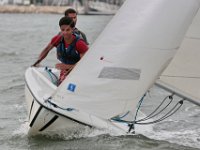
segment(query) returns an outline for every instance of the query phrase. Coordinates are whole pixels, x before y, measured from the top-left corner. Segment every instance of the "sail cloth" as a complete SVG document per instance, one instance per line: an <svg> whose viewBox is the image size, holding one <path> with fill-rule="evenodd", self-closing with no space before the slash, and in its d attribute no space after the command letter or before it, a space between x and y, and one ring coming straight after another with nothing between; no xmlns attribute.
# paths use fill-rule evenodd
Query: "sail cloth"
<svg viewBox="0 0 200 150"><path fill-rule="evenodd" d="M195 103L196 104L200 105L200 11L198 11L198 12L183 41L180 48L172 61L165 71L162 74L160 78L157 83L166 89L178 94L178 95L187 99Z"/></svg>
<svg viewBox="0 0 200 150"><path fill-rule="evenodd" d="M199 6L199 0L193 0L126 0L123 5L81 60L58 88L52 98L57 102L64 107L70 107L107 119L124 112L126 112L135 108L138 102L148 89L149 89L172 58L177 50L192 20L196 13Z"/></svg>

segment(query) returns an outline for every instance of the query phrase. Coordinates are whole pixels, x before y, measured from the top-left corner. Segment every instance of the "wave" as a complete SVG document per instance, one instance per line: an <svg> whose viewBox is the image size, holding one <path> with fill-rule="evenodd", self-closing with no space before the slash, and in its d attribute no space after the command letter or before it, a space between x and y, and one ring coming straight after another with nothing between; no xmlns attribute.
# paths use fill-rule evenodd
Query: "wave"
<svg viewBox="0 0 200 150"><path fill-rule="evenodd" d="M20 53L16 51L12 52L0 52L0 57L4 57L9 56L9 57L18 56L20 55Z"/></svg>
<svg viewBox="0 0 200 150"><path fill-rule="evenodd" d="M159 125L163 126L161 128L157 127L155 128L157 129L152 132L153 133L149 133L148 137L157 140L161 140L168 141L168 142L184 146L189 147L195 148L199 148L200 146L200 142L199 144L200 138L200 128L199 130L198 126L194 126L193 124L190 124L190 126L183 126L183 122L185 124L186 122L182 120L183 121L174 121L170 120L172 121L166 121L166 122ZM166 127L167 125L165 124L170 124L168 123L172 124L176 124L176 129L172 129L175 128L175 125L174 126L170 125L167 127Z"/></svg>
<svg viewBox="0 0 200 150"><path fill-rule="evenodd" d="M19 89L23 90L25 85L25 83L22 84L14 85L7 87L6 87L2 89L0 89L1 94L2 93L7 92L11 90Z"/></svg>
<svg viewBox="0 0 200 150"><path fill-rule="evenodd" d="M68 131L70 130L64 130L66 129L55 131L50 131L41 133L34 136L34 135L31 136L32 138L39 139L43 138L45 140L63 140L67 141L72 140L76 140L92 138L92 139L96 137L98 138L101 137L120 137L129 136L133 136L133 135L134 134L128 135L123 135L119 133L115 132L112 131L114 130L106 130L93 128L87 127L83 127L83 128L76 130ZM22 123L20 127L14 131L13 132L13 136L17 136L24 137L28 136L29 124L27 120L27 118L25 121L21 120ZM138 136L139 135L134 135L134 136Z"/></svg>

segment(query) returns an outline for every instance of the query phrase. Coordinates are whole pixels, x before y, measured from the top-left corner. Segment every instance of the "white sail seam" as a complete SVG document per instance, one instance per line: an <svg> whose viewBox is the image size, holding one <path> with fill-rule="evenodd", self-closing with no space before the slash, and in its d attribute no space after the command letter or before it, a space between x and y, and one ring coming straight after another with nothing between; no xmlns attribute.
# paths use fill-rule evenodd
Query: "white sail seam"
<svg viewBox="0 0 200 150"><path fill-rule="evenodd" d="M192 37L186 36L185 38L189 39L200 40L200 37Z"/></svg>
<svg viewBox="0 0 200 150"><path fill-rule="evenodd" d="M178 78L191 78L200 79L200 76L182 76L168 75L160 75L164 77Z"/></svg>
<svg viewBox="0 0 200 150"><path fill-rule="evenodd" d="M158 50L167 50L165 51L178 50L180 47L179 46L171 48L165 48L151 47L144 47L141 46L137 47L132 47L138 49L140 48L145 49Z"/></svg>

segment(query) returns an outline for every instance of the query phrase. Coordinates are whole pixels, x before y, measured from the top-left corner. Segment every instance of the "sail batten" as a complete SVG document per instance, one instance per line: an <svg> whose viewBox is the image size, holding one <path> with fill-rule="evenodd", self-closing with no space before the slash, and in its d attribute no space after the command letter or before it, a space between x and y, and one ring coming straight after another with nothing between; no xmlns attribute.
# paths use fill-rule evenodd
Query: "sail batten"
<svg viewBox="0 0 200 150"><path fill-rule="evenodd" d="M72 71L65 80L58 88L54 95L52 96L54 100L64 106L66 105L103 118L108 119L119 114L125 113L130 110L134 110L139 100L154 83L163 70L170 62L177 50L199 6L199 0L175 0L171 1L167 0L126 0L123 5L111 21L81 60Z"/></svg>

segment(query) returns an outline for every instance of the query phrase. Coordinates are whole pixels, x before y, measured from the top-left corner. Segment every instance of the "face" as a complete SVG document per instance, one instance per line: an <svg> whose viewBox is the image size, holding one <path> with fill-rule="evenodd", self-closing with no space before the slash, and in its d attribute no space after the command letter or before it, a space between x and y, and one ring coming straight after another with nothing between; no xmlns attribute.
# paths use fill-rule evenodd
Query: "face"
<svg viewBox="0 0 200 150"><path fill-rule="evenodd" d="M70 13L69 12L68 17L70 17L74 22L76 26L77 18L77 14L75 13Z"/></svg>
<svg viewBox="0 0 200 150"><path fill-rule="evenodd" d="M68 25L61 25L60 30L61 28L61 32L65 39L70 39L72 35L73 29Z"/></svg>

